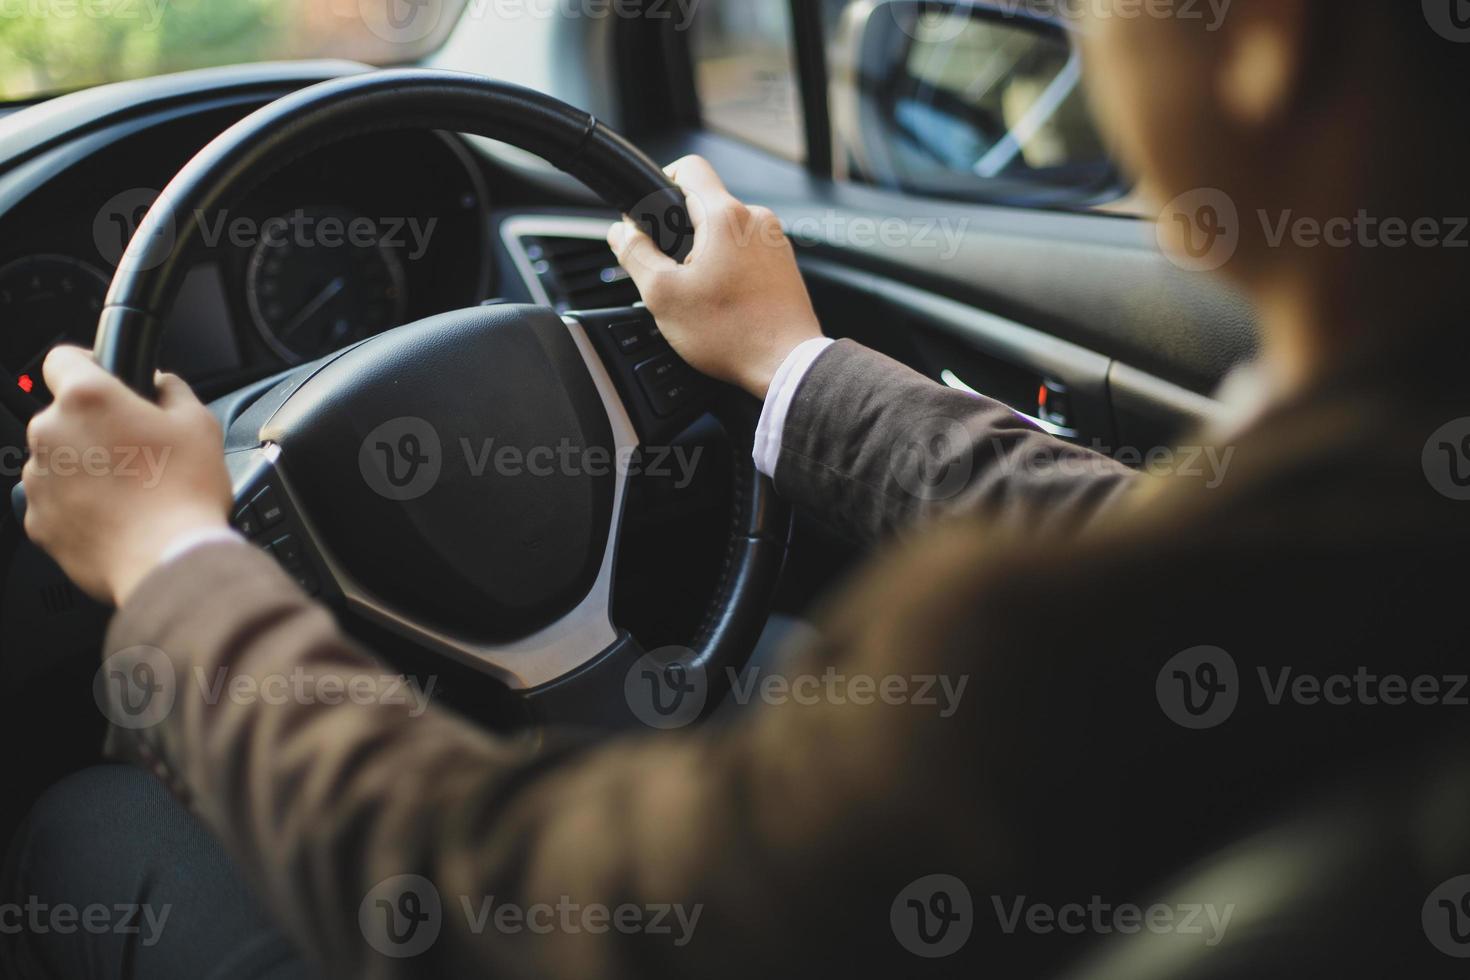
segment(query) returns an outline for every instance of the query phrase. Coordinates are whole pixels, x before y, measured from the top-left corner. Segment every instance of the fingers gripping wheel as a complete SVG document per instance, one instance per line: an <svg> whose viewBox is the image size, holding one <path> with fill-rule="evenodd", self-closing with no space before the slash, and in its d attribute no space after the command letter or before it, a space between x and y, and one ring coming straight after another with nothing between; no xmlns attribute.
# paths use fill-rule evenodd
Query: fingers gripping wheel
<svg viewBox="0 0 1470 980"><path fill-rule="evenodd" d="M425 499L390 503L363 492L356 457L337 459L338 446L361 443L360 425L420 414L427 424L486 427L538 442L564 439L600 449L666 438L711 406L731 434L737 487L719 584L686 660L716 683L744 661L764 624L789 533L789 515L750 464L749 449L756 414L751 405L693 373L666 346L645 309L558 317L542 307L457 311L392 331L342 354L304 383L289 388L266 412L254 407L248 444L260 446L254 468L236 490L258 497L263 486L275 487L298 545L279 555L307 590L337 596L426 647L468 658L518 688L545 720L617 725L632 719L623 695L623 678L641 654L635 640L611 622L610 586L624 494L624 484L561 478L532 488L507 481L471 481L446 454L440 487ZM301 155L365 131L422 128L477 134L533 152L580 180L645 230L664 252L681 260L693 249L693 232L683 195L648 157L585 113L536 92L474 75L426 70L394 70L354 76L305 89L249 115L206 147L170 183L143 222L119 265L98 329L97 361L136 390L151 397L162 325L207 216ZM394 567L378 567L352 544L366 529L343 526L355 498L374 535L394 534ZM463 373L458 384L398 384L416 365L433 379ZM436 588L400 577L409 565ZM297 488L312 487L303 497L292 492L293 473L308 473ZM262 541L279 553L275 528L262 530Z"/></svg>

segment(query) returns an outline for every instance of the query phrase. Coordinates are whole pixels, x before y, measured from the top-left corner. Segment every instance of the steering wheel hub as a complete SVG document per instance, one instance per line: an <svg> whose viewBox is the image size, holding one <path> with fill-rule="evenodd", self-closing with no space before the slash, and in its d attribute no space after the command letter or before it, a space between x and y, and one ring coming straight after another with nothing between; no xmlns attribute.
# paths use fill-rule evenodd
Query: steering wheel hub
<svg viewBox="0 0 1470 980"><path fill-rule="evenodd" d="M434 627L479 640L504 640L534 632L573 608L595 580L608 541L614 500L614 439L601 398L566 324L554 312L540 307L500 306L454 311L377 337L337 357L297 390L262 430L261 437L282 448L281 465L327 546L353 578L377 595L393 596L401 610Z"/></svg>

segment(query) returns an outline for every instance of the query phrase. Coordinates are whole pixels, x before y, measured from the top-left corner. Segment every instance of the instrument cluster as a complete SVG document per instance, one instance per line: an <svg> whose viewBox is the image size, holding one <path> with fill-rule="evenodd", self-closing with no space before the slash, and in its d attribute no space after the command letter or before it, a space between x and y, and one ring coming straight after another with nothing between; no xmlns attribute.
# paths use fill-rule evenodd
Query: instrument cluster
<svg viewBox="0 0 1470 980"><path fill-rule="evenodd" d="M182 289L169 318L162 361L192 382L218 381L221 387L320 357L405 323L486 300L492 292L488 200L481 169L458 137L428 131L364 136L327 148L281 171L243 199L213 213L187 216L200 226ZM51 181L0 219L0 350L0 380L42 405L49 400L40 368L46 353L61 342L90 346L117 261L161 188L213 132L159 128L137 136L127 148L111 147Z"/></svg>

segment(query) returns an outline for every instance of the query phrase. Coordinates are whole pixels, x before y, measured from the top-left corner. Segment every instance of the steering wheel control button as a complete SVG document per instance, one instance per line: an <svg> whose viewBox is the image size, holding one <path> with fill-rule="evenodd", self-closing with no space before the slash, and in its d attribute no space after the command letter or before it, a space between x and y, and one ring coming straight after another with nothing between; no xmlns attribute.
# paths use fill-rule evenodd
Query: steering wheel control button
<svg viewBox="0 0 1470 980"><path fill-rule="evenodd" d="M690 402L696 391L694 379L690 375L672 380L659 389L650 393L655 411L661 416L666 417L673 415Z"/></svg>
<svg viewBox="0 0 1470 980"><path fill-rule="evenodd" d="M300 588L310 596L317 596L320 592L320 583L316 576L308 569L302 568L291 573Z"/></svg>
<svg viewBox="0 0 1470 980"><path fill-rule="evenodd" d="M648 348L659 336L656 329L650 329L651 325L644 321L626 321L612 324L609 328L619 351L627 356Z"/></svg>
<svg viewBox="0 0 1470 980"><path fill-rule="evenodd" d="M635 373L655 413L661 417L669 417L689 403L695 394L697 378L691 368L671 352L639 366Z"/></svg>
<svg viewBox="0 0 1470 980"><path fill-rule="evenodd" d="M580 313L571 316L582 324L617 387L641 440L647 445L674 438L701 413L708 388L702 377L684 362L670 346L652 316L644 309Z"/></svg>
<svg viewBox="0 0 1470 980"><path fill-rule="evenodd" d="M247 504L236 512L232 521L233 526L243 535L248 538L255 538L262 532L262 526L260 520L256 514L253 507Z"/></svg>
<svg viewBox="0 0 1470 980"><path fill-rule="evenodd" d="M303 554L298 541L294 535L287 534L272 541L270 549L284 566L289 569L299 569L303 562Z"/></svg>
<svg viewBox="0 0 1470 980"><path fill-rule="evenodd" d="M663 336L656 324L650 319L644 318L610 323L609 330L619 352L625 355L633 355L654 346L663 344Z"/></svg>
<svg viewBox="0 0 1470 980"><path fill-rule="evenodd" d="M670 353L643 364L637 368L638 377L645 385L654 386L659 385L679 372L684 367L676 356Z"/></svg>
<svg viewBox="0 0 1470 980"><path fill-rule="evenodd" d="M267 486L260 491L251 501L251 505L265 528L273 528L284 520L285 514L276 491L273 487Z"/></svg>

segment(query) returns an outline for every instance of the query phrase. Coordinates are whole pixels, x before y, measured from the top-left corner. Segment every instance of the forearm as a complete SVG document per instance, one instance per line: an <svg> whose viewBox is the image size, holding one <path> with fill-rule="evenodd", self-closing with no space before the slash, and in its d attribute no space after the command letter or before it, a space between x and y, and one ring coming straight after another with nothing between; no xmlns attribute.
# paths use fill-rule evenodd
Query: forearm
<svg viewBox="0 0 1470 980"><path fill-rule="evenodd" d="M659 739L625 740L581 752L551 751L496 739L436 708L419 715L386 703L309 703L228 697L211 704L207 693L219 670L250 691L277 674L375 675L383 669L339 635L327 612L298 593L278 570L243 546L205 547L149 578L113 626L109 651L147 645L165 652L177 675L173 711L143 732L114 731L113 747L154 767L221 838L284 926L333 976L531 976L585 980L669 974L713 977L886 962L901 970L909 955L876 928L852 936L852 916L882 923L895 891L946 856L942 842L917 831L926 814L904 802L934 793L948 779L942 743L965 738L966 723L930 710L885 703L788 704L758 711L742 725ZM381 956L365 941L358 914L365 903L402 894L378 886L400 875L419 875L440 903L439 932L429 947L410 959ZM530 928L538 909L634 909L636 928L589 928L584 917L543 930ZM831 884L856 854L870 855L865 896L832 902ZM522 917L520 927L494 918L506 906ZM843 662L827 651L820 663ZM878 663L860 668L878 677Z"/></svg>
<svg viewBox="0 0 1470 980"><path fill-rule="evenodd" d="M145 657L166 684L167 712L153 724L135 730L119 697L137 689L110 685L111 753L140 763L160 777L216 833L305 951L338 971L339 965L360 964L365 953L356 922L358 908L374 882L398 873L427 873L426 821L441 793L464 781L454 774L475 771L482 779L525 763L528 752L492 741L443 712L425 710L421 693L394 681L391 672L343 638L325 607L309 601L275 565L244 544L207 544L154 572L117 616L108 635L106 671L132 676L128 658ZM430 809L405 814L404 800ZM372 971L354 968L339 975L367 976Z"/></svg>
<svg viewBox="0 0 1470 980"><path fill-rule="evenodd" d="M1113 460L1046 434L999 402L948 389L892 360L847 340L825 350L798 384L782 427L774 475L778 491L859 540L874 541L893 531L915 527L947 513L975 513L1003 526L1040 527L1079 527L1128 488L1138 474Z"/></svg>

